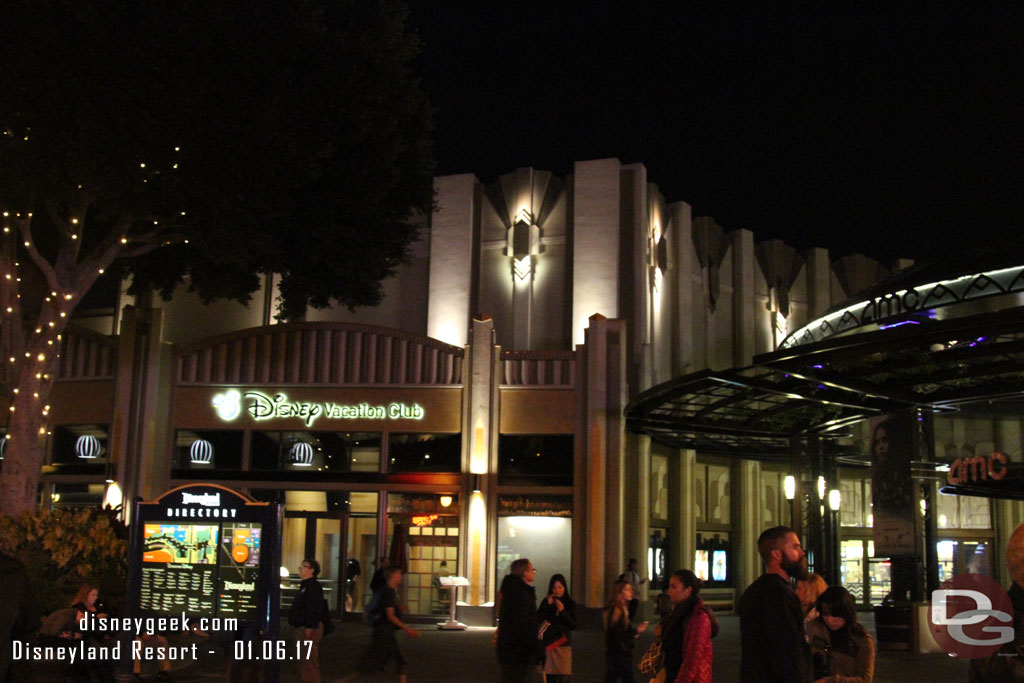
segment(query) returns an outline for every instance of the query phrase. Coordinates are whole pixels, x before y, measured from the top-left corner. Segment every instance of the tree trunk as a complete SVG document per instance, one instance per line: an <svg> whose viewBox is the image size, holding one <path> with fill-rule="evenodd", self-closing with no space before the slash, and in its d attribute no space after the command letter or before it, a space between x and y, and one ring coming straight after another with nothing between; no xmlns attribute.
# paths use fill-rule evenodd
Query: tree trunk
<svg viewBox="0 0 1024 683"><path fill-rule="evenodd" d="M42 393L37 400L33 395L32 386L27 389L20 387L13 404L15 411L11 413L8 431L9 437L4 450L4 457L0 474L0 514L12 516L25 512L35 512L38 502L38 488L44 456L44 438L38 433L44 424L40 408L45 399Z"/></svg>

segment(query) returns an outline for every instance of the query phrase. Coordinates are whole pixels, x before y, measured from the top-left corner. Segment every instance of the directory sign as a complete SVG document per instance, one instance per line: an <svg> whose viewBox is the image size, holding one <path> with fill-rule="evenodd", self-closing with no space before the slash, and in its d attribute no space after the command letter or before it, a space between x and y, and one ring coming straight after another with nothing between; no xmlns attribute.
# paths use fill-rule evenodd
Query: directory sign
<svg viewBox="0 0 1024 683"><path fill-rule="evenodd" d="M146 615L165 616L213 617L262 623L270 613L269 602L273 597L275 614L278 583L280 508L275 504L260 503L229 489L213 484L182 486L166 493L153 503L139 503L133 527L135 534L132 545L133 577L139 611Z"/></svg>

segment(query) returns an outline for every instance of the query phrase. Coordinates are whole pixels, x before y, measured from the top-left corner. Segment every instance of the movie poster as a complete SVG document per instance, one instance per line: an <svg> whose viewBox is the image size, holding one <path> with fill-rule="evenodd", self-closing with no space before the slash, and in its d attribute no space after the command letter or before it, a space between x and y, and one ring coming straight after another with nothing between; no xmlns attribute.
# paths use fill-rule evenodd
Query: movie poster
<svg viewBox="0 0 1024 683"><path fill-rule="evenodd" d="M873 418L869 421L871 434L870 447L872 478L872 503L874 552L875 556L893 556L913 554L915 550L916 496L911 474L911 464L915 447L914 436L916 425L912 414L895 414Z"/></svg>

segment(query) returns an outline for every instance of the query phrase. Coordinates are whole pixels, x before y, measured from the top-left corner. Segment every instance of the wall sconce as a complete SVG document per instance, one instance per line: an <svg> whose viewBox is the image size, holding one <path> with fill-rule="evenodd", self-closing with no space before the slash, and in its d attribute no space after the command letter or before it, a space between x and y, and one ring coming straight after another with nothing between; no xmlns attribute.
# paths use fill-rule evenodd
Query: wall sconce
<svg viewBox="0 0 1024 683"><path fill-rule="evenodd" d="M313 451L312 446L308 443L299 441L293 444L290 451L293 466L310 467L313 463Z"/></svg>
<svg viewBox="0 0 1024 683"><path fill-rule="evenodd" d="M819 476L817 482L817 488L819 500L825 500L826 492L826 485L824 476Z"/></svg>
<svg viewBox="0 0 1024 683"><path fill-rule="evenodd" d="M98 457L101 450L101 446L98 438L92 435L81 435L76 441L74 448L77 457L84 459L94 459Z"/></svg>
<svg viewBox="0 0 1024 683"><path fill-rule="evenodd" d="M481 490L481 474L472 474L472 491L475 493L479 493Z"/></svg>
<svg viewBox="0 0 1024 683"><path fill-rule="evenodd" d="M839 489L833 489L829 491L828 497L828 501L829 507L833 512L837 512L840 508L841 502L841 494Z"/></svg>
<svg viewBox="0 0 1024 683"><path fill-rule="evenodd" d="M794 475L787 475L784 479L784 491L786 499L791 501L794 500L796 493L796 481Z"/></svg>
<svg viewBox="0 0 1024 683"><path fill-rule="evenodd" d="M448 495L441 495L440 498L440 503L443 508L447 508L451 505L453 500L452 496Z"/></svg>
<svg viewBox="0 0 1024 683"><path fill-rule="evenodd" d="M190 462L197 464L208 464L212 462L214 451L212 444L208 440L202 439L198 439L190 445Z"/></svg>

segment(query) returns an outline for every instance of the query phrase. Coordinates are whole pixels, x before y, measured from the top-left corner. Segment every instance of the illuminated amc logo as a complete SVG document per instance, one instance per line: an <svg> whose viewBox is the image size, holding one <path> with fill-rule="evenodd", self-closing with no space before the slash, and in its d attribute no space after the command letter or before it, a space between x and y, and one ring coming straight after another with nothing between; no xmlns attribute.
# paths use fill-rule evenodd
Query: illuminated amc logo
<svg viewBox="0 0 1024 683"><path fill-rule="evenodd" d="M218 415L223 421L233 421L245 410L255 421L286 418L300 418L308 428L320 418L335 420L422 420L425 414L424 408L418 404L409 404L394 402L387 405L373 405L368 403L348 404L339 404L331 402L314 402L292 401L284 392L271 395L255 391L249 391L242 394L236 390L230 390L213 396L212 404Z"/></svg>
<svg viewBox="0 0 1024 683"><path fill-rule="evenodd" d="M953 485L990 479L996 481L1002 480L1007 475L1007 458L1002 452L994 452L989 456L980 456L959 458L952 463L948 475L948 482Z"/></svg>

